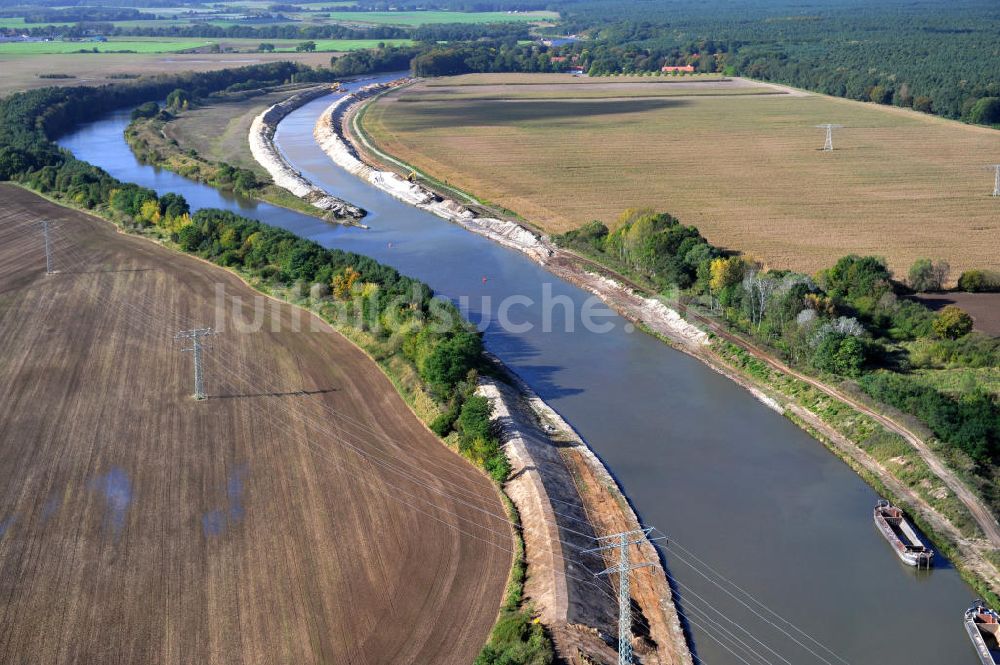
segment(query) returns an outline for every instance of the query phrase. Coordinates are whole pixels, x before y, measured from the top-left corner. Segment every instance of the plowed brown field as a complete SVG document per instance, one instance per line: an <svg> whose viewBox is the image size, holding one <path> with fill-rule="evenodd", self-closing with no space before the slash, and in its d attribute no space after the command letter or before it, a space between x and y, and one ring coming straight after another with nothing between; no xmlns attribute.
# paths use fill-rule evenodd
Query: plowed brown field
<svg viewBox="0 0 1000 665"><path fill-rule="evenodd" d="M256 293L224 270L116 231L109 225L9 186L0 186L0 610L0 663L211 663L462 664L472 663L495 619L510 564L511 539L500 501L489 481L428 433L371 359L303 311L267 301L260 332L237 332L233 324L211 339L206 359L206 401L191 400L191 358L172 338L178 329L217 324L215 308L217 284L224 288L226 309L248 307ZM57 274L46 275L37 219L53 220Z"/></svg>

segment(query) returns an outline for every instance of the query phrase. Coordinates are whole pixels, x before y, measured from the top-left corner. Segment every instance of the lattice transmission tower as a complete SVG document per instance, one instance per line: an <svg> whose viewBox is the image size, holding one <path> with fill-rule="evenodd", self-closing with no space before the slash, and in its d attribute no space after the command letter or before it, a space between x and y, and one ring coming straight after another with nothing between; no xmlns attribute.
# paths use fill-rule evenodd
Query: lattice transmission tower
<svg viewBox="0 0 1000 665"><path fill-rule="evenodd" d="M192 352L194 359L194 392L193 397L197 400L205 399L203 380L202 353L203 345L201 338L217 334L212 328L203 328L180 331L175 337L175 339L191 339L192 346L181 349L186 352Z"/></svg>
<svg viewBox="0 0 1000 665"><path fill-rule="evenodd" d="M815 127L827 130L826 131L826 137L823 149L823 151L834 151L833 142L833 129L842 128L844 125L827 123L818 125Z"/></svg>
<svg viewBox="0 0 1000 665"><path fill-rule="evenodd" d="M583 553L595 553L615 549L618 553L618 563L596 574L602 576L617 573L619 578L619 591L618 595L619 617L618 665L633 665L631 600L629 575L632 570L651 566L655 563L647 561L631 562L629 554L630 547L646 541L661 540L666 537L652 537L653 528L643 528L634 530L596 538L598 543L606 543L595 548L584 550Z"/></svg>
<svg viewBox="0 0 1000 665"><path fill-rule="evenodd" d="M53 274L53 260L51 247L50 230L49 223L46 219L41 222L42 226L46 263L46 274Z"/></svg>

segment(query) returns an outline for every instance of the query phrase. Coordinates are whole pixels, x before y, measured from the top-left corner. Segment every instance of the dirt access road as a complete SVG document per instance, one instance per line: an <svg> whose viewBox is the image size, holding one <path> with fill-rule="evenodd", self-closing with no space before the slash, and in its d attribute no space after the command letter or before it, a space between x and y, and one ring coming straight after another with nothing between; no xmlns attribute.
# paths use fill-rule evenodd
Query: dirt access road
<svg viewBox="0 0 1000 665"><path fill-rule="evenodd" d="M307 313L267 300L260 332L237 332L233 325L211 340L206 355L206 401L191 400L191 358L172 337L180 329L217 324L215 284L225 287L225 307L254 320L248 309L255 293L230 273L135 237L121 235L105 222L52 204L15 187L0 186L0 542L0 663L404 663L469 665L492 629L510 566L512 540L493 484L425 430L369 357ZM39 219L52 222L57 274L45 276Z"/></svg>

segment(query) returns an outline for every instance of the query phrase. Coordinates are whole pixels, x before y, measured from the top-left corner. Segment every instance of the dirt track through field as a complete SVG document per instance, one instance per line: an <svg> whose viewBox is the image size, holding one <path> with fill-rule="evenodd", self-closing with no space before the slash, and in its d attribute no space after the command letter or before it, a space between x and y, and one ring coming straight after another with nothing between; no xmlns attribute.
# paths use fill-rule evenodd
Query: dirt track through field
<svg viewBox="0 0 1000 665"><path fill-rule="evenodd" d="M225 271L115 231L108 224L49 203L17 188L0 186L0 500L0 663L470 663L490 633L509 569L511 538L492 484L421 426L374 363L348 341L300 310L266 300L260 332L237 332L231 322L206 351L206 401L190 400L192 359L171 337L181 328L216 325L216 284L249 323L254 292ZM57 273L46 277L37 220L52 220Z"/></svg>

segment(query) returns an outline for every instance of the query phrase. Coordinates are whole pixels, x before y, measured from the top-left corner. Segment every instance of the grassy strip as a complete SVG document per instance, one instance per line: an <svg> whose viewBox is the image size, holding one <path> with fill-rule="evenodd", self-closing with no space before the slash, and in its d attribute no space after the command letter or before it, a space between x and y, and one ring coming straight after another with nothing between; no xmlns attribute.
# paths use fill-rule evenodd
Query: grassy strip
<svg viewBox="0 0 1000 665"><path fill-rule="evenodd" d="M169 121L156 118L141 118L131 122L125 133L126 141L134 153L141 161L166 169L184 177L222 189L234 191L241 195L316 217L325 218L325 213L282 188L262 178L253 171L232 166L223 162L211 162L205 159L193 148L185 152L175 140L166 138L165 128ZM232 174L243 174L234 180Z"/></svg>
<svg viewBox="0 0 1000 665"><path fill-rule="evenodd" d="M550 665L554 660L554 648L541 623L535 618L531 607L522 607L524 586L526 575L525 545L521 532L520 516L514 504L506 494L502 492L502 499L505 505L510 521L514 523L514 556L503 605L489 640L476 660L474 665Z"/></svg>

